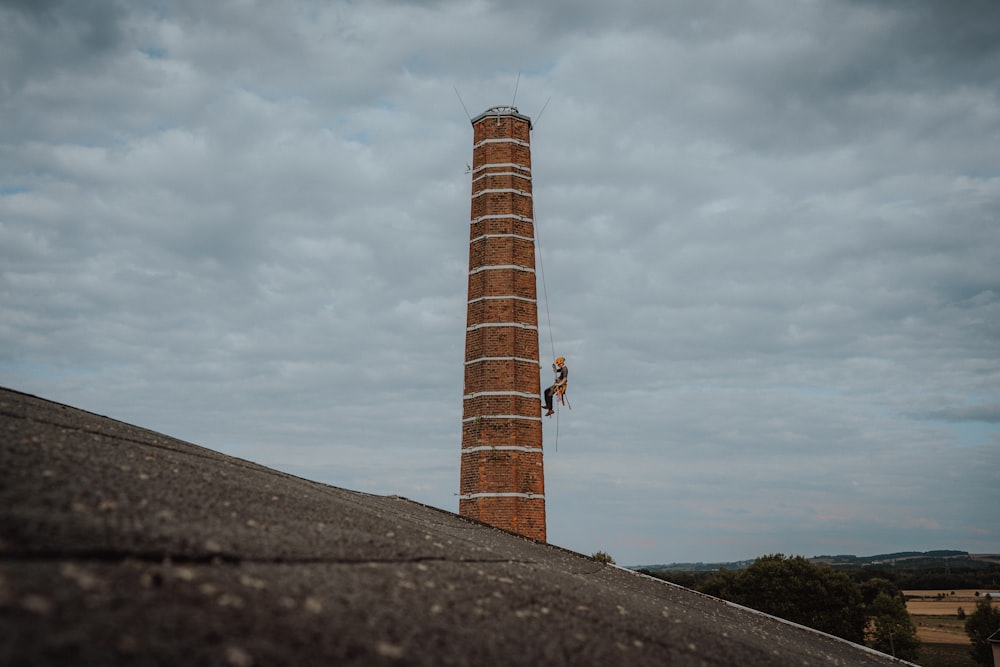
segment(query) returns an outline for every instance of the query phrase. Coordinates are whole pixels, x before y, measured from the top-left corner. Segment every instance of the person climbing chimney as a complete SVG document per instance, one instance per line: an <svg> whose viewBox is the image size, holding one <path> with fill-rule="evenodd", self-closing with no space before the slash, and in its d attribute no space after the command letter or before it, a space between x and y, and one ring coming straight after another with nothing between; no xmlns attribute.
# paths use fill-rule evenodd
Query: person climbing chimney
<svg viewBox="0 0 1000 667"><path fill-rule="evenodd" d="M562 402L566 390L568 379L568 368L563 357L558 357L552 367L555 376L555 380L553 384L545 390L544 395L545 404L542 406L546 409L545 416L550 416L554 413L553 402L553 396L557 397Z"/></svg>

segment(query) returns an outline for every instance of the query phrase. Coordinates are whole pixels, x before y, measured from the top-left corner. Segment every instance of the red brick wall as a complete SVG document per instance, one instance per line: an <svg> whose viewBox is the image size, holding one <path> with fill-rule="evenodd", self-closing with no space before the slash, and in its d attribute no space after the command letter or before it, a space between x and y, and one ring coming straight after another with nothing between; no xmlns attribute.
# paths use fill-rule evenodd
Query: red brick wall
<svg viewBox="0 0 1000 667"><path fill-rule="evenodd" d="M514 219L489 219L475 222L471 225L470 240L486 234L514 234L532 238L533 234L533 223ZM477 220L480 216L473 215L473 220ZM532 217L529 214L525 217Z"/></svg>
<svg viewBox="0 0 1000 667"><path fill-rule="evenodd" d="M460 514L542 541L546 538L538 344L532 185L530 175L530 120L509 109L491 110L473 122L474 134L471 205L465 378L463 404Z"/></svg>
<svg viewBox="0 0 1000 667"><path fill-rule="evenodd" d="M474 262L478 265L488 265L511 264L530 267L534 266L534 247L532 242L525 236L499 238L485 235L481 235L470 242L470 264ZM513 232L505 231L499 232L488 232L485 234L509 234ZM485 223L477 223L474 227L481 226L485 227ZM489 222L498 222L494 219Z"/></svg>
<svg viewBox="0 0 1000 667"><path fill-rule="evenodd" d="M466 343L466 360L470 362L475 359L486 357L494 357L513 356L513 350L524 352L534 351L532 353L516 355L523 358L538 359L538 343L537 330L515 328L515 329L488 328L467 332ZM467 364L467 376L469 367Z"/></svg>

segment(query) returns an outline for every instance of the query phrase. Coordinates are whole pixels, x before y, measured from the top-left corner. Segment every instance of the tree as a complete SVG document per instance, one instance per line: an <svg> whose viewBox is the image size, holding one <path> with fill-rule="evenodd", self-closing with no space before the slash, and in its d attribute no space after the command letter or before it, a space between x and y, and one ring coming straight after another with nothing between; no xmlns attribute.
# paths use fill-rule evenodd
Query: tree
<svg viewBox="0 0 1000 667"><path fill-rule="evenodd" d="M596 551L591 557L598 562L605 564L615 564L615 560L609 553L602 551Z"/></svg>
<svg viewBox="0 0 1000 667"><path fill-rule="evenodd" d="M916 660L920 643L917 635L917 631L907 610L903 597L880 591L867 608L870 621L867 631L868 645L879 651L904 660Z"/></svg>
<svg viewBox="0 0 1000 667"><path fill-rule="evenodd" d="M863 643L866 624L865 610L859 587L847 575L835 571L828 566L814 564L806 559L798 556L787 558L780 553L759 558L747 568L734 573L725 570L708 580L701 588L703 592L859 643Z"/></svg>
<svg viewBox="0 0 1000 667"><path fill-rule="evenodd" d="M860 587L863 598L864 604L868 606L872 605L876 598L883 593L892 597L897 597L903 602L905 608L905 598L899 587L893 582L885 578L877 577L873 577L861 583Z"/></svg>
<svg viewBox="0 0 1000 667"><path fill-rule="evenodd" d="M990 596L985 596L977 601L975 611L966 617L965 629L972 645L969 653L977 664L992 666L992 649L987 639L1000 628L1000 610L992 608L992 600Z"/></svg>

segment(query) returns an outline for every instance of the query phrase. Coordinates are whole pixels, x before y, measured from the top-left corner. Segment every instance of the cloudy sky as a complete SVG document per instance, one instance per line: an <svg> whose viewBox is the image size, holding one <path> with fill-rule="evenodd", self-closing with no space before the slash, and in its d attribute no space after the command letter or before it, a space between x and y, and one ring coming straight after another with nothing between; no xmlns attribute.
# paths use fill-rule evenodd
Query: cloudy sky
<svg viewBox="0 0 1000 667"><path fill-rule="evenodd" d="M544 423L549 541L580 552L608 551L621 564L732 560L772 553L810 555L946 548L1000 553L1000 4L992 0L748 0L505 1L0 0L0 385L97 412L325 483L457 510L472 142L469 115L511 102L536 121L532 142L537 232L545 284L539 284L543 365L564 354L572 370L571 406Z"/></svg>

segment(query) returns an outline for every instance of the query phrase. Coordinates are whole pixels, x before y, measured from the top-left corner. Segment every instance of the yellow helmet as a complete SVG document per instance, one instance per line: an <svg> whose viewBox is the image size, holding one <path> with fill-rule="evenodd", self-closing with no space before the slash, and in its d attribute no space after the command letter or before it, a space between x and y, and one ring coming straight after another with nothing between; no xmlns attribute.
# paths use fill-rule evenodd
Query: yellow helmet
<svg viewBox="0 0 1000 667"><path fill-rule="evenodd" d="M565 358L563 357L559 357L555 359L556 364L562 365L565 361Z"/></svg>

